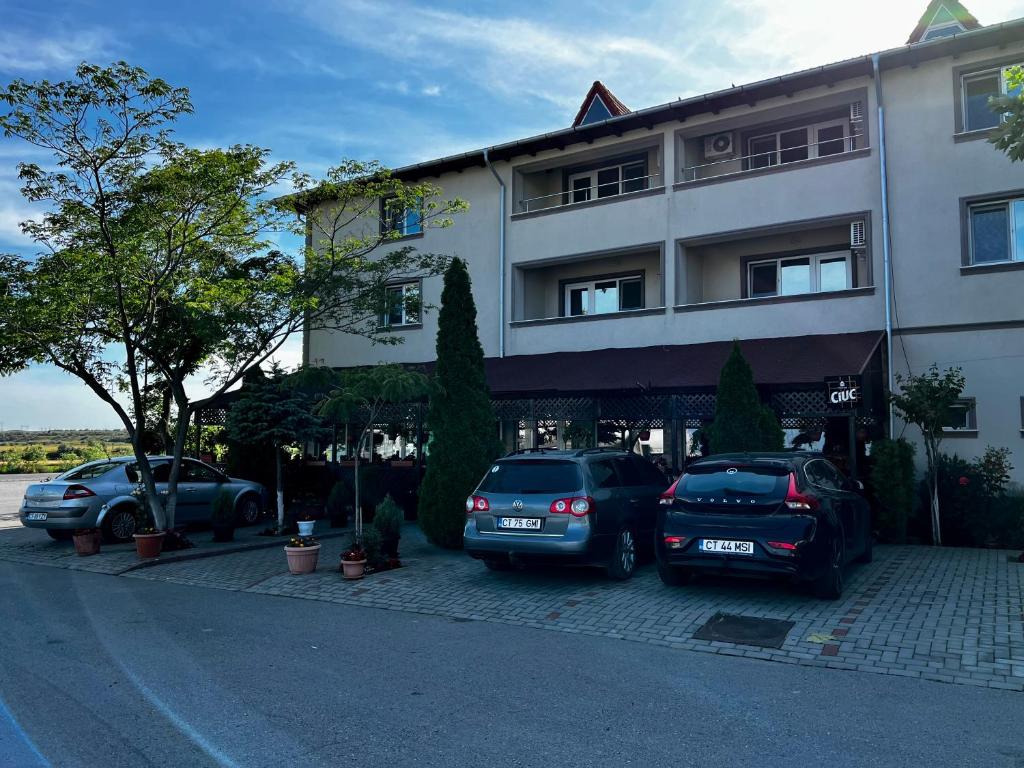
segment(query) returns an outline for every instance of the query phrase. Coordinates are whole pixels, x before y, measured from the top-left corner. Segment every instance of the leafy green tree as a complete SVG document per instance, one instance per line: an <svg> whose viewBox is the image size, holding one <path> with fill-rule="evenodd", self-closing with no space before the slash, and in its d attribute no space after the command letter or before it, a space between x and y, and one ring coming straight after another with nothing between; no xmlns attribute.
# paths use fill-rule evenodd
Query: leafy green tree
<svg viewBox="0 0 1024 768"><path fill-rule="evenodd" d="M924 442L927 465L927 479L930 491L931 523L934 544L942 545L939 507L939 478L938 474L939 450L943 436L943 429L948 420L950 409L960 397L966 383L960 367L953 367L941 372L934 363L927 371L919 375L896 376L898 391L890 394L890 399L898 414L905 422L919 427Z"/></svg>
<svg viewBox="0 0 1024 768"><path fill-rule="evenodd" d="M732 351L722 370L716 396L716 406L714 420L708 428L709 441L712 453L722 453L756 451L778 451L784 448L784 434L773 411L761 403L753 378L752 370L742 354L738 342L734 342Z"/></svg>
<svg viewBox="0 0 1024 768"><path fill-rule="evenodd" d="M369 445L371 450L374 425L378 422L382 407L389 403L401 403L419 400L429 392L430 382L424 374L409 370L399 365L382 365L369 368L344 371L336 374L336 384L317 408L320 414L336 422L355 422L363 425L357 439L354 452L355 468L354 498L355 502L355 534L357 542L361 540L363 528L362 519L360 458L365 446Z"/></svg>
<svg viewBox="0 0 1024 768"><path fill-rule="evenodd" d="M1008 93L990 99L990 108L1001 114L1004 118L988 140L1015 161L1024 160L1024 66L1010 67L1007 78Z"/></svg>
<svg viewBox="0 0 1024 768"><path fill-rule="evenodd" d="M435 391L431 394L427 425L432 435L426 472L419 494L419 518L422 529L434 544L447 548L461 548L465 500L501 451L494 413L485 376L483 351L478 338L475 308L468 271L464 262L456 257L446 271L440 310L436 349Z"/></svg>
<svg viewBox="0 0 1024 768"><path fill-rule="evenodd" d="M275 459L277 522L279 531L284 525L284 495L282 454L285 446L316 439L322 432L322 421L313 413L314 403L276 363L267 377L258 369L247 376L238 398L229 410L226 427L226 431L235 441L272 447Z"/></svg>
<svg viewBox="0 0 1024 768"><path fill-rule="evenodd" d="M194 111L188 93L121 61L107 68L82 63L73 79L61 82L16 80L0 90L0 131L50 153L53 165L20 164L23 196L47 208L44 216L21 226L43 249L34 259L0 254L0 376L34 363L49 363L79 378L118 415L129 435L149 509L158 527L174 527L178 476L189 424L199 405L186 391L186 379L202 367L215 397L238 384L246 372L262 365L303 325L359 335L388 344L402 339L380 328L377 319L385 286L394 280L440 274L447 261L443 256L416 253L412 246L390 247L397 234L378 225L378 206L383 198L417 212L422 227L448 225L465 203L439 200L439 189L427 183L406 184L375 163L345 162L321 180L295 173L292 163L271 163L268 151L251 145L200 151L171 140L173 121ZM155 432L169 432L168 392L174 411L171 452L174 456L166 496L158 497L146 453ZM306 237L296 254L274 250L272 236L285 228ZM274 200L269 194L290 179L297 194Z"/></svg>

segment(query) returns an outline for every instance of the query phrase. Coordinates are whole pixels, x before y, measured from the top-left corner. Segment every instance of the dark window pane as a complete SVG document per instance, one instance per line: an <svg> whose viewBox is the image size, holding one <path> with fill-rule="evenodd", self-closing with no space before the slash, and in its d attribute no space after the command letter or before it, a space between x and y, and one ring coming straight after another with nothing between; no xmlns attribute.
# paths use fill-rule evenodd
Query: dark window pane
<svg viewBox="0 0 1024 768"><path fill-rule="evenodd" d="M580 490L581 486L579 470L577 464L567 461L534 459L515 461L500 461L493 465L479 486L480 492L497 493L570 493Z"/></svg>
<svg viewBox="0 0 1024 768"><path fill-rule="evenodd" d="M972 427L970 414L972 405L969 401L960 401L951 406L947 411L946 417L942 427L949 429L969 429Z"/></svg>
<svg viewBox="0 0 1024 768"><path fill-rule="evenodd" d="M819 157L832 155L844 152L844 130L842 126L831 126L822 128L817 131L817 154Z"/></svg>
<svg viewBox="0 0 1024 768"><path fill-rule="evenodd" d="M619 168L615 167L598 171L598 198L602 198L619 194Z"/></svg>
<svg viewBox="0 0 1024 768"><path fill-rule="evenodd" d="M808 150L807 129L802 128L780 133L780 157L783 164L808 159Z"/></svg>
<svg viewBox="0 0 1024 768"><path fill-rule="evenodd" d="M387 299L386 304L387 309L386 320L386 325L400 325L404 323L403 304L403 292L401 287L387 288L386 295Z"/></svg>
<svg viewBox="0 0 1024 768"><path fill-rule="evenodd" d="M1010 259L1008 210L1006 205L972 208L971 215L972 259L974 264L1005 261Z"/></svg>
<svg viewBox="0 0 1024 768"><path fill-rule="evenodd" d="M591 196L591 177L575 178L572 183L573 187L573 191L572 202L581 202L590 200Z"/></svg>
<svg viewBox="0 0 1024 768"><path fill-rule="evenodd" d="M784 499L788 488L789 476L788 470L772 468L751 467L739 469L731 473L724 469L708 469L698 468L683 475L677 486L676 495L688 497L706 494L710 496L729 494L737 494Z"/></svg>
<svg viewBox="0 0 1024 768"><path fill-rule="evenodd" d="M586 314L588 310L588 288L572 288L569 292L569 315L574 316Z"/></svg>
<svg viewBox="0 0 1024 768"><path fill-rule="evenodd" d="M619 486L619 479L610 460L603 460L592 463L590 467L591 476L597 488L614 488Z"/></svg>
<svg viewBox="0 0 1024 768"><path fill-rule="evenodd" d="M1001 82L999 72L992 73L971 78L965 78L963 83L964 99L964 130L976 130L990 128L997 126L999 122L999 116L988 107L988 98L999 95Z"/></svg>
<svg viewBox="0 0 1024 768"><path fill-rule="evenodd" d="M639 309L643 308L643 289L641 279L631 279L620 282L620 306L622 310L626 310Z"/></svg>
<svg viewBox="0 0 1024 768"><path fill-rule="evenodd" d="M762 168L771 166L777 164L776 149L776 136L770 136L751 139L749 143L749 153L751 156L748 161L748 168L753 169Z"/></svg>
<svg viewBox="0 0 1024 768"><path fill-rule="evenodd" d="M752 265L750 268L750 293L751 297L757 297L772 296L776 295L777 289L777 266L774 262L764 264Z"/></svg>
<svg viewBox="0 0 1024 768"><path fill-rule="evenodd" d="M646 169L644 163L635 163L635 164L624 166L622 170L623 184L623 192L633 192L645 189L649 186L646 177Z"/></svg>

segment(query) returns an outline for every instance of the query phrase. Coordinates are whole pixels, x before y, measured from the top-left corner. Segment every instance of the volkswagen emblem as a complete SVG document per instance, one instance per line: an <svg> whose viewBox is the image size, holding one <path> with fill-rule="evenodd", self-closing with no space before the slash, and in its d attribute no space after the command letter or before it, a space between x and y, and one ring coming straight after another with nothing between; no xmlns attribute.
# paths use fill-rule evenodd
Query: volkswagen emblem
<svg viewBox="0 0 1024 768"><path fill-rule="evenodd" d="M516 511L522 511L524 508L524 501L517 499L512 502L512 508Z"/></svg>
<svg viewBox="0 0 1024 768"><path fill-rule="evenodd" d="M738 472L737 468L733 467L726 470L727 474L728 474L732 475L737 473Z"/></svg>

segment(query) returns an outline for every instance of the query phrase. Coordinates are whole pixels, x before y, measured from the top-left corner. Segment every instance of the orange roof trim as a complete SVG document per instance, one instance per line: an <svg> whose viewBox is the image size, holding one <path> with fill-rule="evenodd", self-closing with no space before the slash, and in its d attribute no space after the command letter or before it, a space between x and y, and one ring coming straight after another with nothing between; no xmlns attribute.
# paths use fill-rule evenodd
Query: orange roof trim
<svg viewBox="0 0 1024 768"><path fill-rule="evenodd" d="M597 80L593 84L584 99L572 123L572 127L577 127L583 123L595 99L599 97L611 117L616 117L630 113L630 109L617 98L601 81Z"/></svg>

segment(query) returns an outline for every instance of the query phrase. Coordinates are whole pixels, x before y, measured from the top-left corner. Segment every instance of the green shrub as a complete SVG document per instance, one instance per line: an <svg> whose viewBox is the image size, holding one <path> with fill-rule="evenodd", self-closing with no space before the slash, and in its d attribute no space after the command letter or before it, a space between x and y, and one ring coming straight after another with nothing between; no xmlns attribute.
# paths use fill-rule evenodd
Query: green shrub
<svg viewBox="0 0 1024 768"><path fill-rule="evenodd" d="M938 488L943 543L955 546L1010 546L1009 541L1016 538L1020 507L1018 495L1006 493L1011 466L1008 450L988 447L981 458L969 461L954 455L939 454L937 462ZM922 506L928 509L928 483L922 483L921 490Z"/></svg>
<svg viewBox="0 0 1024 768"><path fill-rule="evenodd" d="M21 458L26 462L31 463L42 462L47 459L46 451L41 445L30 445L22 449Z"/></svg>
<svg viewBox="0 0 1024 768"><path fill-rule="evenodd" d="M388 495L376 508L372 525L379 531L384 539L400 537L404 516L401 507Z"/></svg>
<svg viewBox="0 0 1024 768"><path fill-rule="evenodd" d="M352 508L354 503L354 492L350 485L344 480L339 480L333 486L328 496L326 505L328 516L331 520L345 522L348 518L349 512Z"/></svg>
<svg viewBox="0 0 1024 768"><path fill-rule="evenodd" d="M368 525L363 528L361 541L363 550L366 554L367 564L368 567L380 567L385 561L383 553L383 538L379 530L372 525Z"/></svg>
<svg viewBox="0 0 1024 768"><path fill-rule="evenodd" d="M914 446L904 439L892 440L876 440L871 447L872 468L870 478L872 494L877 503L876 527L882 540L900 543L906 543L907 526L913 511L915 482Z"/></svg>
<svg viewBox="0 0 1024 768"><path fill-rule="evenodd" d="M773 411L761 403L753 378L753 371L742 355L738 342L734 342L732 352L722 369L716 395L716 404L714 420L707 429L711 450L713 454L752 451L781 451L784 447L784 434Z"/></svg>
<svg viewBox="0 0 1024 768"><path fill-rule="evenodd" d="M214 525L218 525L225 526L229 524L234 524L235 518L234 497L230 492L223 490L214 498L211 504L211 517Z"/></svg>

